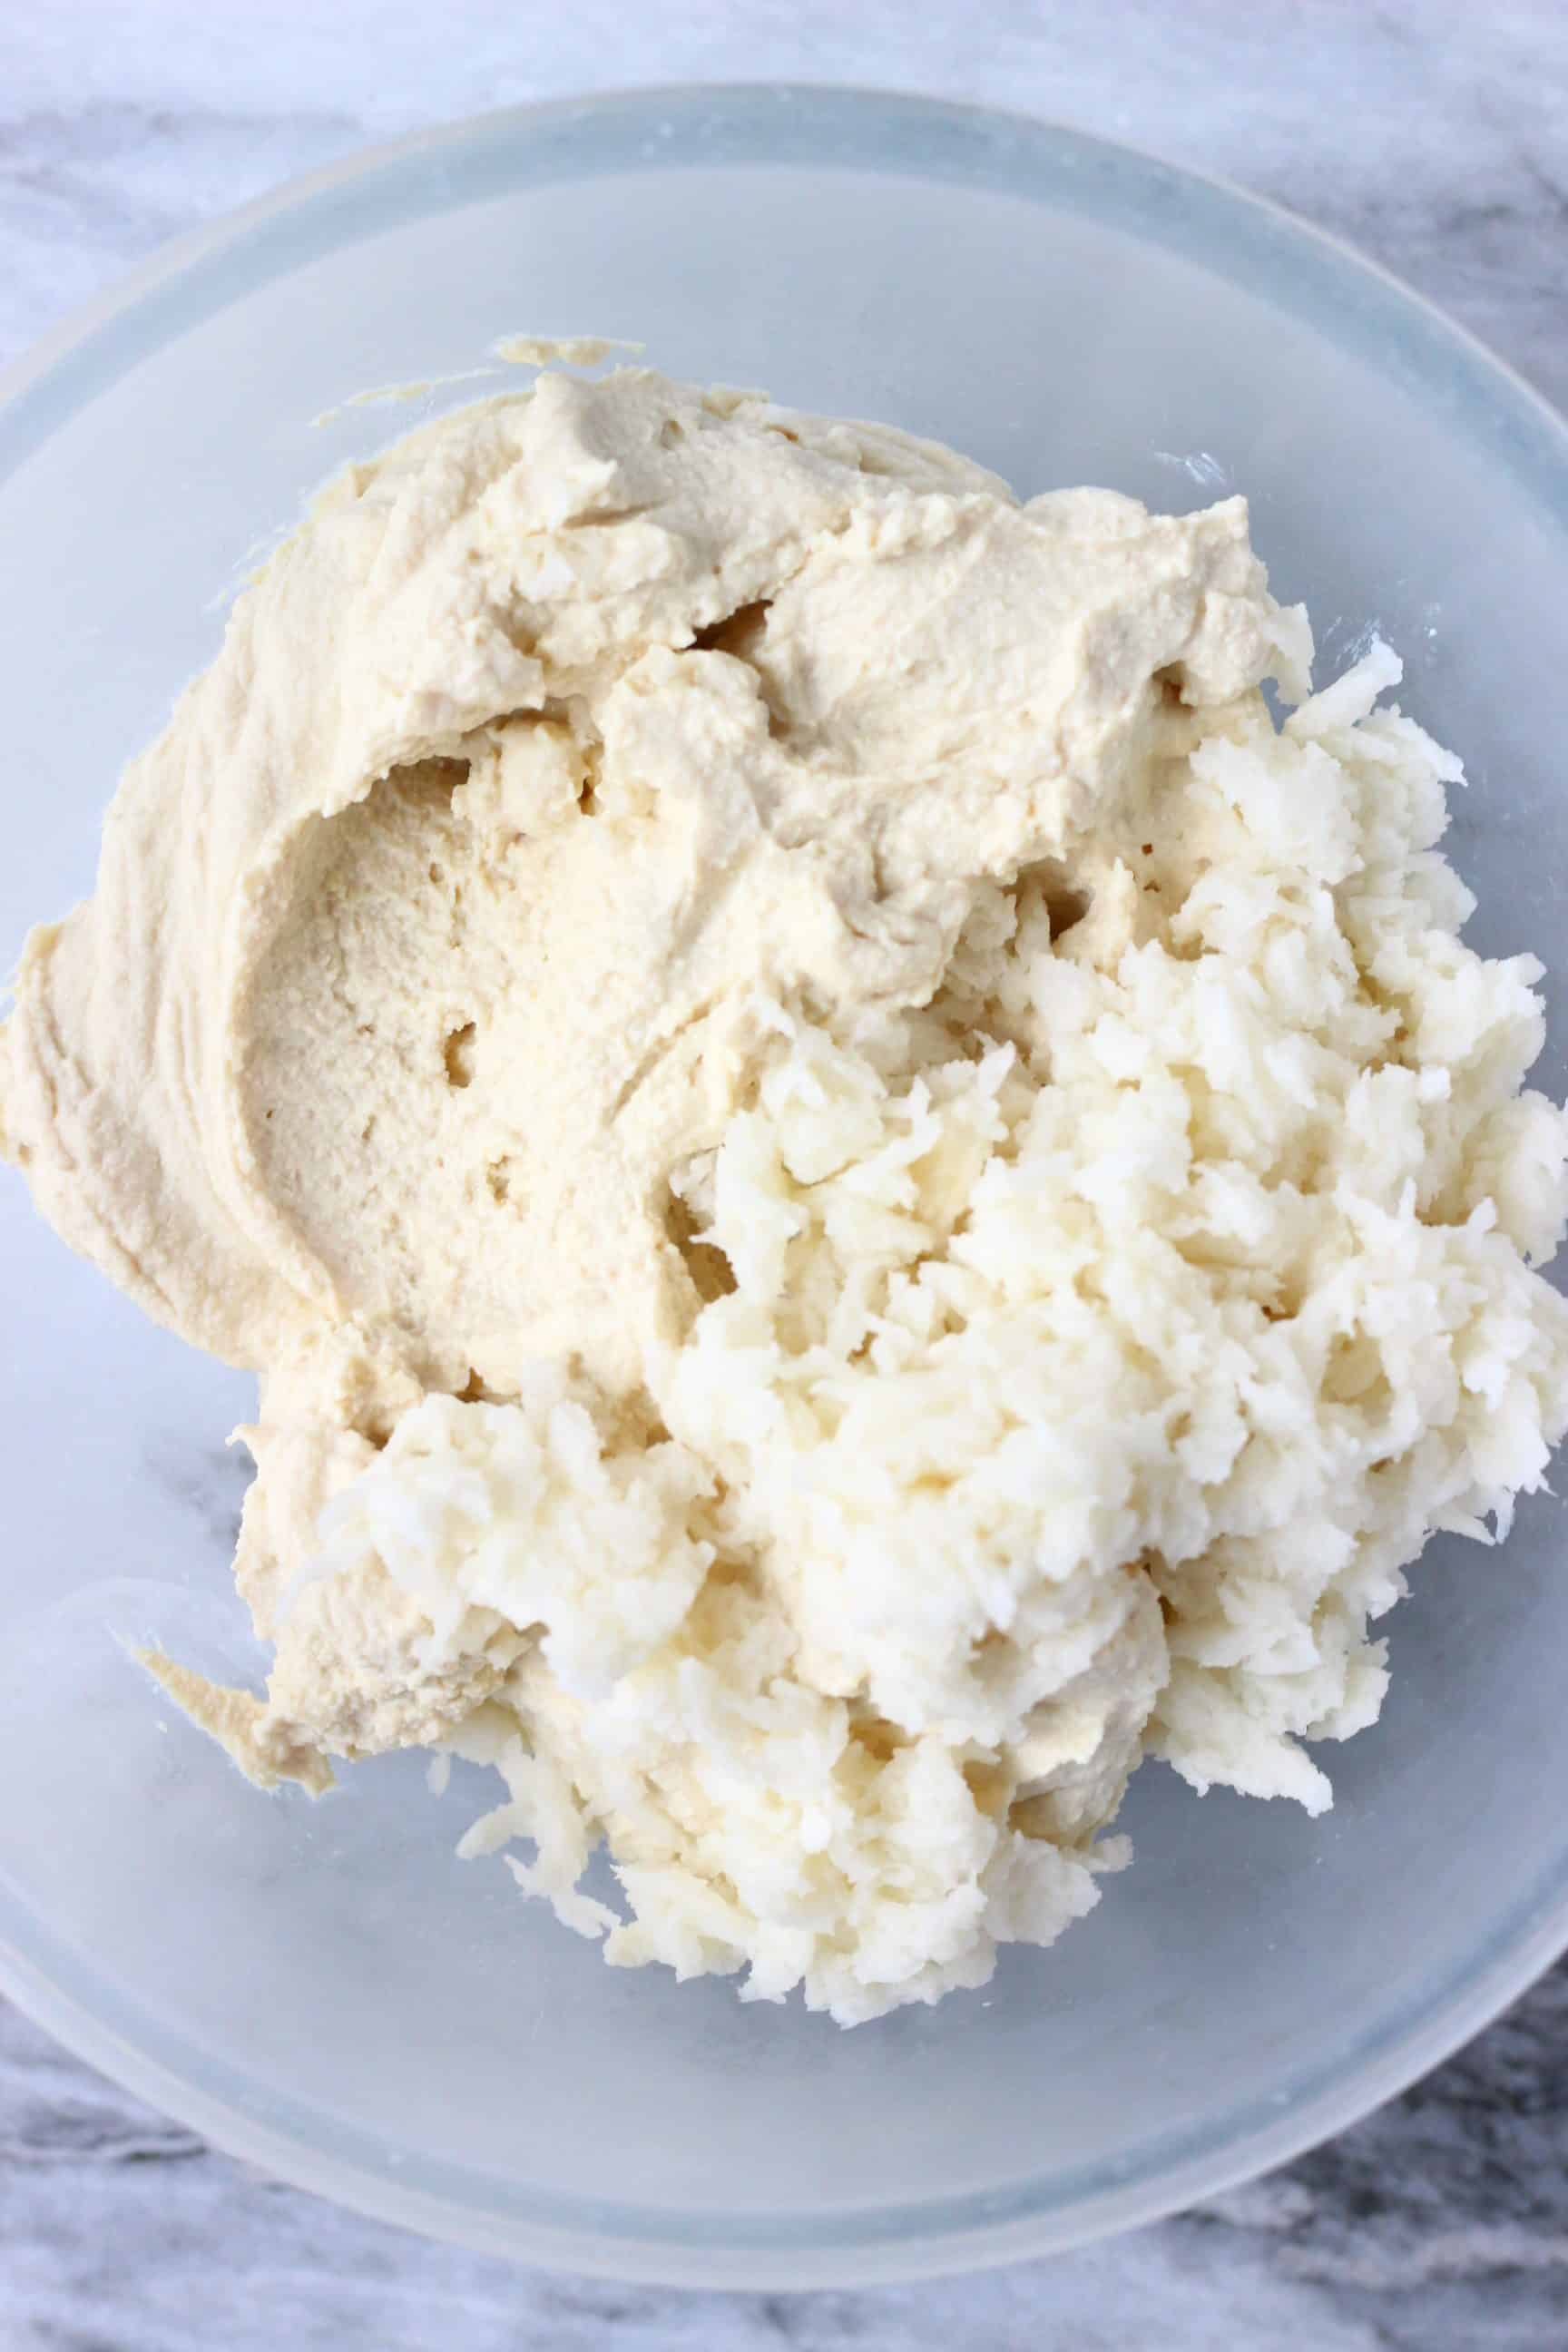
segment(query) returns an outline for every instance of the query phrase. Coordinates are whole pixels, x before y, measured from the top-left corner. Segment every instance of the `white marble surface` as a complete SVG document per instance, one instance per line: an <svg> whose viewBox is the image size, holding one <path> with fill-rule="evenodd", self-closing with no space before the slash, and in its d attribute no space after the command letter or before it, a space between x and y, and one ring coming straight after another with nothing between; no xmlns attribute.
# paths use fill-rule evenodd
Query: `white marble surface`
<svg viewBox="0 0 1568 2352"><path fill-rule="evenodd" d="M184 0L83 0L49 11L0 6L0 358L10 354L165 237L301 170L432 120L596 85L775 75L891 83L1033 108L1242 179L1348 236L1450 309L1554 397L1568 401L1568 14L1556 0L1492 7L1400 0L1388 6L1158 0L579 0L559 13L516 0L459 0L437 11L374 0L258 0L231 10ZM706 2296L548 2279L404 2237L264 2180L103 2083L14 2013L0 2012L0 2344L13 2352L273 2352L273 2347L464 2352L668 2352L795 2343L822 2352L860 2344L885 2352L1236 2352L1282 2342L1305 2352L1542 2352L1568 2344L1568 1972L1559 1970L1462 2056L1367 2123L1278 2176L1117 2245L977 2280L861 2294Z"/></svg>

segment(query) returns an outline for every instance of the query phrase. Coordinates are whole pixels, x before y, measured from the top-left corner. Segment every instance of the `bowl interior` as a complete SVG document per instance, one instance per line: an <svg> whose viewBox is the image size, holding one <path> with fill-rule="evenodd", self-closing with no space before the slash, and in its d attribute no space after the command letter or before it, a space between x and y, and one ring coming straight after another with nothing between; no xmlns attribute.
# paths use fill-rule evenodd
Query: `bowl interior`
<svg viewBox="0 0 1568 2352"><path fill-rule="evenodd" d="M260 1665L226 1580L243 1467L223 1446L250 1389L152 1328L55 1243L8 1172L0 1186L0 1260L12 1343L0 1357L0 1465L10 1535L0 1559L1 1935L16 1985L80 2046L267 2162L391 2214L542 2259L677 2279L868 2277L1058 2243L1176 2201L1345 2118L1510 1990L1568 1901L1568 1718L1560 1701L1568 1620L1560 1506L1529 1503L1503 1552L1435 1545L1392 1624L1394 1691L1377 1729L1328 1757L1339 1801L1324 1822L1141 1776L1127 1812L1139 1859L1055 1952L1010 1955L989 1989L847 2034L795 2008L742 2007L728 1985L616 1972L516 1892L501 1865L452 1858L487 1784L464 1769L436 1801L415 1758L353 1769L329 1802L258 1796L155 1694L126 1651L149 1637L231 1676ZM1405 705L1468 761L1451 848L1482 900L1471 934L1490 950L1556 948L1568 851L1562 613L1568 608L1568 460L1549 420L1458 337L1358 266L1242 200L1068 133L909 100L710 91L544 110L424 143L235 229L68 350L0 415L0 698L6 711L14 847L0 864L0 944L90 888L99 819L118 772L219 641L226 594L315 480L482 383L310 421L361 388L473 367L504 331L614 332L672 372L763 384L792 404L886 418L956 443L1027 490L1098 480L1178 509L1243 489L1279 593L1310 604L1327 675L1377 626L1406 659ZM1546 1085L1563 1090L1563 958L1555 956Z"/></svg>

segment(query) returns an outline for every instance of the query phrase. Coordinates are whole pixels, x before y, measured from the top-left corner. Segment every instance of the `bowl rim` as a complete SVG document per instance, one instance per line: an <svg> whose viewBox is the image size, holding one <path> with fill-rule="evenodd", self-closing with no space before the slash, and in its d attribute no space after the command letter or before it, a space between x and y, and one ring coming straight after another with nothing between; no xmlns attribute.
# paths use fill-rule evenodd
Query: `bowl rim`
<svg viewBox="0 0 1568 2352"><path fill-rule="evenodd" d="M202 2061L198 2078L137 2036L134 2009L55 1945L48 1929L0 1883L0 1990L76 2054L231 2153L369 2216L456 2243L551 2268L679 2286L799 2287L867 2285L958 2273L1064 2250L1159 2219L1278 2166L1351 2125L1436 2065L1493 2019L1568 1947L1568 1851L1472 1954L1400 2017L1380 2021L1294 2087L1247 2106L1076 2176L1028 2177L1010 2189L825 2216L732 2217L715 2229L653 2209L485 2197L478 2177L434 2164L423 2187L396 2150L353 2131L309 2137L310 2108L247 2095L242 2074ZM553 139L568 155L573 136L658 122L660 138L619 168L677 169L704 162L849 164L899 177L900 164L863 152L859 133L920 132L963 163L991 156L990 186L1005 189L997 160L1071 165L1155 199L1142 233L1191 252L1192 239L1163 232L1158 201L1178 195L1295 272L1299 293L1315 279L1401 330L1418 373L1441 369L1474 399L1479 437L1568 530L1568 425L1542 394L1433 303L1338 237L1226 179L1169 163L1148 151L1022 112L891 88L795 80L646 85L490 110L347 154L180 236L64 319L0 372L0 479L165 336L181 297L221 286L227 305L281 270L230 275L279 224L297 223L445 151ZM682 144L699 122L722 122L737 145ZM922 155L901 165L910 177L950 177Z"/></svg>

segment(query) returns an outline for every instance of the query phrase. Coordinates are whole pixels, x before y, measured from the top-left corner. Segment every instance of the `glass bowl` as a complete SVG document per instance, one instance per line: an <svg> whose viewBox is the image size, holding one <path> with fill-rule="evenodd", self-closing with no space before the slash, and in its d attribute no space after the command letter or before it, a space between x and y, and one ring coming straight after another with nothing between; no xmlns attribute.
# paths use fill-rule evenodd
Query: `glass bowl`
<svg viewBox="0 0 1568 2352"><path fill-rule="evenodd" d="M894 2279L1042 2252L1147 2220L1284 2159L1390 2095L1479 2027L1568 1940L1568 1598L1560 1505L1536 1497L1501 1553L1439 1542L1391 1623L1394 1688L1377 1729L1328 1755L1339 1801L1324 1821L1141 1774L1126 1814L1140 1860L1055 1951L1009 1954L991 1988L847 2033L795 2007L741 2006L729 1984L609 1970L489 1864L458 1864L452 1846L486 1794L466 1771L436 1801L415 1757L355 1769L330 1801L258 1795L157 1695L127 1652L149 1637L230 1676L260 1665L226 1575L243 1466L222 1444L249 1387L152 1328L53 1241L9 1176L0 1192L6 1327L0 1450L8 1531L0 1579L0 1979L61 2040L159 2105L273 2172L395 2221L541 2263L670 2283L794 2285ZM1310 601L1329 672L1377 625L1406 657L1405 703L1469 764L1452 842L1482 901L1472 932L1489 950L1556 947L1567 863L1568 433L1543 405L1455 328L1342 248L1243 195L1074 131L921 99L822 88L652 90L495 115L329 171L183 242L10 373L0 415L0 662L15 829L0 871L0 940L90 887L99 818L121 766L218 644L225 600L247 563L325 473L480 383L310 421L362 388L471 368L502 331L621 334L670 372L765 384L787 402L895 421L958 444L1021 488L1102 481L1175 509L1242 488L1279 593ZM1563 1036L1562 956L1548 990Z"/></svg>

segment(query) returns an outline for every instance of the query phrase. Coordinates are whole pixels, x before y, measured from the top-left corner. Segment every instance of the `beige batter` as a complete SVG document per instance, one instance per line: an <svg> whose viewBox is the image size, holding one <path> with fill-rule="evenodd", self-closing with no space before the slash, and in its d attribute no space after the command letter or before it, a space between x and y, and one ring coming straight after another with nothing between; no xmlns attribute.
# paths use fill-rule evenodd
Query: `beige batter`
<svg viewBox="0 0 1568 2352"><path fill-rule="evenodd" d="M334 484L236 612L224 653L115 798L94 900L29 940L5 1039L5 1134L51 1221L162 1321L265 1381L240 1576L262 1629L312 1543L317 1508L426 1388L504 1398L530 1355L569 1355L635 1417L648 1357L679 1340L697 1304L670 1175L720 1135L751 1074L754 997L798 992L826 1006L920 1002L942 977L977 874L1007 874L1074 843L1139 767L1163 686L1221 702L1264 666L1277 626L1237 499L1190 520L1154 518L1114 494L1069 492L1020 506L981 468L891 430L826 422L630 370L594 384L562 374L427 429ZM299 1694L304 1725L352 1751L428 1733L471 1689L386 1697L380 1603L374 1640L321 1664L334 1689Z"/></svg>

